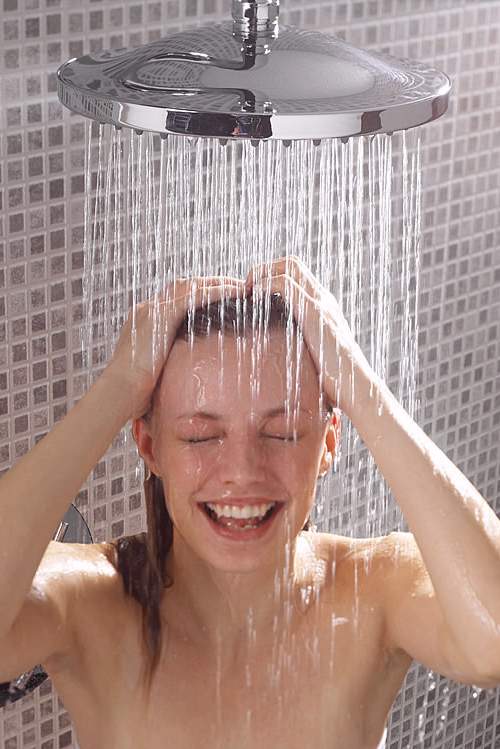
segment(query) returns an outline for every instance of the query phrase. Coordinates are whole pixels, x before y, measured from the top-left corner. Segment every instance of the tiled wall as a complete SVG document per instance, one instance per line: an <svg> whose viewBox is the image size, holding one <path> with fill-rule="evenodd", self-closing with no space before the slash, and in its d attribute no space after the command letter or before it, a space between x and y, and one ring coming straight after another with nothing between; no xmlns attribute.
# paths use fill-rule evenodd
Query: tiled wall
<svg viewBox="0 0 500 749"><path fill-rule="evenodd" d="M499 453L500 415L499 340L500 275L500 0L351 0L347 2L284 0L281 14L283 22L337 32L356 44L428 61L449 73L455 85L449 116L427 129L424 151L424 241L422 251L419 346L421 379L418 395L423 405L420 424L500 513ZM229 18L230 3L213 0L167 0L163 2L115 2L111 0L0 0L0 471L5 471L63 416L82 391L78 331L81 315L84 131L82 120L62 111L55 93L55 72L59 62L87 51L143 43L170 29ZM435 689L427 678L425 696L419 690L423 672L417 665L411 670L392 713L389 738L390 747L412 747L419 724L425 735L425 747L500 747L499 690L480 691L436 678ZM2 749L76 747L67 713L47 681L38 691L0 715L0 745ZM142 516L140 490L131 491L120 477L124 467L117 452L95 470L100 494L89 521L97 538L114 537L133 530L134 521ZM84 510L89 496L85 486L76 501Z"/></svg>

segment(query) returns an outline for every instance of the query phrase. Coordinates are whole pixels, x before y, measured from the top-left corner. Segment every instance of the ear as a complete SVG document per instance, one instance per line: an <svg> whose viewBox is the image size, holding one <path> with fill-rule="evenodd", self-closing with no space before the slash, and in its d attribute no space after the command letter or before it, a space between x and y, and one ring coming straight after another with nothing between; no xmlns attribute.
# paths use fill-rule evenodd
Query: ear
<svg viewBox="0 0 500 749"><path fill-rule="evenodd" d="M340 439L341 435L341 419L340 412L337 408L333 413L329 421L325 436L325 442L321 458L319 469L319 477L323 477L331 468Z"/></svg>
<svg viewBox="0 0 500 749"><path fill-rule="evenodd" d="M159 475L159 470L155 462L152 449L153 442L153 438L150 425L142 418L132 420L132 433L138 448L139 453L144 460L151 473Z"/></svg>

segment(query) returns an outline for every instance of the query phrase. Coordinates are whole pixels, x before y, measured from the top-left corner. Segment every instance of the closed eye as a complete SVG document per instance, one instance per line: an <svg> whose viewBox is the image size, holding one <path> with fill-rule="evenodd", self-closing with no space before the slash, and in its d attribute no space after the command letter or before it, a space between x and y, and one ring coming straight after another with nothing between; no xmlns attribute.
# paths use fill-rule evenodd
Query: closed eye
<svg viewBox="0 0 500 749"><path fill-rule="evenodd" d="M269 439L273 439L282 441L287 442L292 442L299 441L300 437L295 438L293 437L282 437L270 435L262 435ZM187 439L181 441L194 444L200 443L207 442L211 440L216 440L221 439L218 437L211 437L213 438L193 439Z"/></svg>

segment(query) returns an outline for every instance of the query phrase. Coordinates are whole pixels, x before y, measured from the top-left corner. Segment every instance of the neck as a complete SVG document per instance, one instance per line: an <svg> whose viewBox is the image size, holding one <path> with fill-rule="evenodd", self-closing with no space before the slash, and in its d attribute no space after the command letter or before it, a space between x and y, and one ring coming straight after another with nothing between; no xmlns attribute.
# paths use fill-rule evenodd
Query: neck
<svg viewBox="0 0 500 749"><path fill-rule="evenodd" d="M311 550L305 534L297 536L284 549L274 564L262 565L251 571L239 572L221 571L208 564L189 547L178 534L174 533L174 540L167 562L167 572L174 583L162 600L162 618L185 638L216 654L220 668L231 667L237 661L248 659L248 648L274 639L276 631L285 633L291 630L300 611L301 592L304 582L304 558Z"/></svg>

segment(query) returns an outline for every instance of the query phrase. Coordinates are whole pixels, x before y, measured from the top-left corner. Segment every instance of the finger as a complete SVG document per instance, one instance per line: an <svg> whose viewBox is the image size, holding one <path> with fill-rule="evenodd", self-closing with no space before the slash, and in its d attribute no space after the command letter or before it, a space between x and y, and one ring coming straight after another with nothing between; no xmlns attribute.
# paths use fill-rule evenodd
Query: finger
<svg viewBox="0 0 500 749"><path fill-rule="evenodd" d="M287 256L278 259L271 263L265 263L254 267L247 276L246 285L247 289L251 288L257 280L263 281L271 275L280 275L285 274L290 276L304 287L308 294L315 297L320 295L321 287L318 281L305 263L301 259L296 256Z"/></svg>
<svg viewBox="0 0 500 749"><path fill-rule="evenodd" d="M270 273L274 274L279 273L290 273L293 275L296 270L300 272L311 280L315 279L309 268L303 260L297 256L292 255L288 255L268 262L253 266L251 273L253 272L255 278L262 271L267 274Z"/></svg>
<svg viewBox="0 0 500 749"><path fill-rule="evenodd" d="M243 299L243 293L240 285L222 284L218 286L212 285L207 288L200 288L187 291L173 298L160 302L156 305L151 305L150 314L154 321L155 334L160 344L160 349L166 352L171 331L176 329L185 317L189 309L196 310L221 301L222 299L226 301L239 296Z"/></svg>
<svg viewBox="0 0 500 749"><path fill-rule="evenodd" d="M180 284L176 283L176 287L182 286L189 287L194 285L198 286L209 285L221 285L225 283L238 284L244 285L244 281L235 277L225 276L201 276L197 277L193 277L183 280Z"/></svg>
<svg viewBox="0 0 500 749"><path fill-rule="evenodd" d="M203 276L201 277L179 278L169 285L161 292L154 297L159 300L170 299L177 297L177 292L183 293L183 289L188 289L208 287L219 285L236 285L244 288L244 281L235 277L225 276Z"/></svg>
<svg viewBox="0 0 500 749"><path fill-rule="evenodd" d="M244 285L244 280L235 277L225 276L201 276L197 277L193 277L189 279L186 279L187 285L194 285L198 286L209 285L222 285L226 283Z"/></svg>
<svg viewBox="0 0 500 749"><path fill-rule="evenodd" d="M147 301L137 306L147 311L148 316L158 319L159 315L168 314L168 310L173 306L191 300L190 305L196 304L199 306L204 306L214 301L213 297L218 298L222 297L225 291L226 297L233 297L239 295L244 296L244 288L242 284L230 283L226 283L217 285L212 283L199 287L193 286L188 289L184 288L180 290L178 288L176 294L168 297L158 295Z"/></svg>
<svg viewBox="0 0 500 749"><path fill-rule="evenodd" d="M291 275L284 273L278 273L266 276L263 280L256 280L254 286L264 290L266 293L283 292L284 297L292 294L296 294L300 296L308 297L311 301L315 301L315 299L304 286Z"/></svg>
<svg viewBox="0 0 500 749"><path fill-rule="evenodd" d="M240 283L244 283L243 279L226 275L221 275L219 276L202 276L180 277L175 278L165 286L163 292L159 292L160 295L166 293L171 288L177 287L185 285L190 285L194 282L200 284L203 282L209 284L220 284L223 282Z"/></svg>
<svg viewBox="0 0 500 749"><path fill-rule="evenodd" d="M311 303L315 309L318 305L317 300L309 294L304 287L290 276L285 274L269 276L266 280L266 286L265 293L279 293L287 304L291 306L293 315L296 321L300 324L302 323L306 314L310 311L309 306Z"/></svg>
<svg viewBox="0 0 500 749"><path fill-rule="evenodd" d="M159 306L163 307L177 304L180 302L189 302L204 303L224 296L232 298L239 295L243 297L244 288L239 284L224 283L218 285L214 284L210 284L200 287L193 287L188 290L185 289L172 298L160 301Z"/></svg>
<svg viewBox="0 0 500 749"><path fill-rule="evenodd" d="M183 296L184 299L195 299L204 303L209 303L215 299L221 299L225 296L229 298L232 298L239 295L243 297L244 291L244 284L225 283L219 284L214 283L200 286L193 286L190 290L185 292Z"/></svg>
<svg viewBox="0 0 500 749"><path fill-rule="evenodd" d="M192 283L191 288L195 289L202 288L211 288L215 286L226 287L240 287L243 291L244 287L244 281L241 279L237 279L229 277L203 277L199 278L195 278Z"/></svg>

